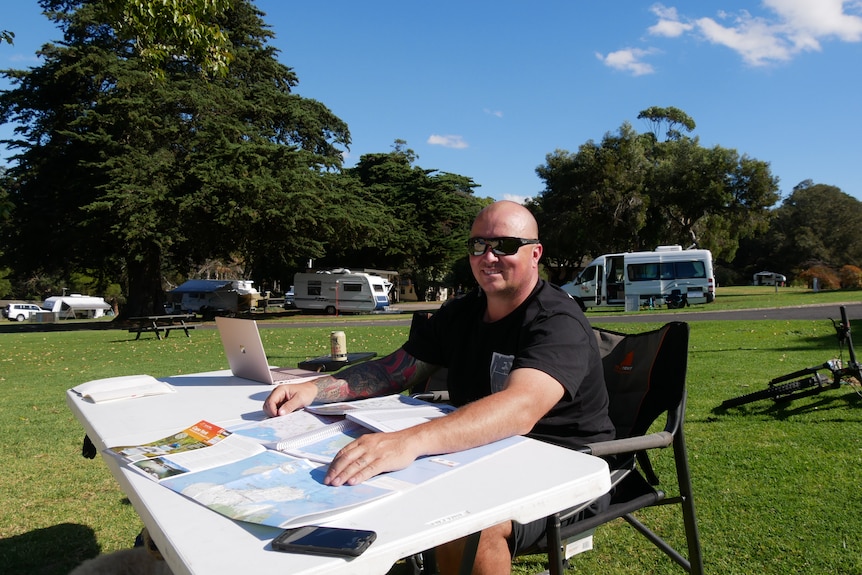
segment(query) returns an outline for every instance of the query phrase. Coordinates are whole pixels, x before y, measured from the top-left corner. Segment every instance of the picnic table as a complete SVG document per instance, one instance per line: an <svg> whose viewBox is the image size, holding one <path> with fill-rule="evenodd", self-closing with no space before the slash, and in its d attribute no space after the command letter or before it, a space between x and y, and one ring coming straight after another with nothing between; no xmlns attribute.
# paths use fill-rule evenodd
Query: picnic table
<svg viewBox="0 0 862 575"><path fill-rule="evenodd" d="M129 333L136 333L136 341L140 338L141 334L147 332L151 332L155 333L158 339L162 340L162 333L166 338L172 330L179 329L183 330L187 337L191 337L189 331L198 327L202 324L189 323L187 322L196 318L195 314L191 313L173 314L146 316L129 318L129 320L136 323L136 326L129 328Z"/></svg>

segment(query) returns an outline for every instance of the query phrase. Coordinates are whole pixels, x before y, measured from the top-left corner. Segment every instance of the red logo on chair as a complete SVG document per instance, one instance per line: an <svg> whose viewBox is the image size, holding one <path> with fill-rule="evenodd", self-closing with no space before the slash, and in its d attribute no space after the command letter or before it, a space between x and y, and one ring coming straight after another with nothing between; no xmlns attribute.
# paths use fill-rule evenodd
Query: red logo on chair
<svg viewBox="0 0 862 575"><path fill-rule="evenodd" d="M634 356L634 352L630 350L625 356L621 362L614 367L614 372L621 374L627 374L631 372L633 368Z"/></svg>

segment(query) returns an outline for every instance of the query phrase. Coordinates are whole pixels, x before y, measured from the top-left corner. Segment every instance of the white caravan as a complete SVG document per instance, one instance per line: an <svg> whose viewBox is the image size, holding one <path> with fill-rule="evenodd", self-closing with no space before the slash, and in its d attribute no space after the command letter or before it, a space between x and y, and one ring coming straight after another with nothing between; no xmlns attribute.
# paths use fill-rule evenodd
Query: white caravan
<svg viewBox="0 0 862 575"><path fill-rule="evenodd" d="M715 297L715 287L711 251L699 249L684 250L678 246L659 246L654 252L633 252L601 255L594 260L572 281L562 286L584 309L597 306L624 306L628 309L638 309L644 303L665 304L671 307L712 302Z"/></svg>
<svg viewBox="0 0 862 575"><path fill-rule="evenodd" d="M369 312L386 309L390 302L388 294L392 284L380 276L343 269L310 273L297 273L294 277L294 301L296 308L302 311L322 311L330 315L345 312L350 313Z"/></svg>

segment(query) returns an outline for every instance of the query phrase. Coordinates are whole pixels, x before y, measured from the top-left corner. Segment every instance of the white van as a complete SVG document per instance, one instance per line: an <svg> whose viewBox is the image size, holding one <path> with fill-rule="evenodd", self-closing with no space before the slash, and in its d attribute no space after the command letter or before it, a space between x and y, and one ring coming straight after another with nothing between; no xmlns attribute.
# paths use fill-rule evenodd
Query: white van
<svg viewBox="0 0 862 575"><path fill-rule="evenodd" d="M583 309L599 306L624 306L628 309L638 309L643 303L664 304L671 307L712 302L716 296L711 251L696 249L685 250L677 246L659 246L654 252L632 252L602 255L593 260L574 280L560 287L576 299Z"/></svg>
<svg viewBox="0 0 862 575"><path fill-rule="evenodd" d="M341 268L333 270L310 273L297 273L294 277L294 304L300 311L322 311L330 315L343 312L354 313L385 310L390 305L389 292L392 284L380 276L358 272L354 273L348 269Z"/></svg>

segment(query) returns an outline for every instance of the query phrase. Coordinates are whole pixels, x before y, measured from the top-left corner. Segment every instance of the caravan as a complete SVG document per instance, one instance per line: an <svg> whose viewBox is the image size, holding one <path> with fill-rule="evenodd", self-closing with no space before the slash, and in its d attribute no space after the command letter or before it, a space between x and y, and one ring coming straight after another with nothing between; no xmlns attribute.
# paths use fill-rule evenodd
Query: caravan
<svg viewBox="0 0 862 575"><path fill-rule="evenodd" d="M294 304L300 311L322 311L330 315L344 312L355 313L385 310L390 303L389 292L392 284L380 276L365 273L353 272L344 268L328 271L320 271L312 273L297 273L294 277Z"/></svg>
<svg viewBox="0 0 862 575"><path fill-rule="evenodd" d="M633 252L601 255L594 260L572 281L562 286L584 309L597 306L625 306L627 310L637 310L643 303L664 304L670 307L712 302L715 296L715 287L711 251L699 249L684 250L679 246L659 246L654 252Z"/></svg>

